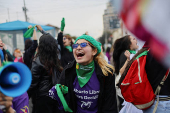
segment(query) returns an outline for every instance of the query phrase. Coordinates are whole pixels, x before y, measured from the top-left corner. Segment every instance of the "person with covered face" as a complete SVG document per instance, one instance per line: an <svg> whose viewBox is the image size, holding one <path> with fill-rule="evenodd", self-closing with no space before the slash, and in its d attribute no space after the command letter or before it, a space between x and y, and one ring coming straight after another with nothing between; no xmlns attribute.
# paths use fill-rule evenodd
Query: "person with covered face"
<svg viewBox="0 0 170 113"><path fill-rule="evenodd" d="M73 45L73 52L75 60L73 61L64 68L61 74L61 77L59 81L59 84L56 84L49 92L49 96L54 99L58 101L59 107L60 110L64 110L64 112L83 113L117 113L117 103L116 99L115 82L115 77L113 73L114 69L113 66L109 65L106 61L103 56L103 54L101 51L101 44L95 40L95 39L88 35L83 35L79 37L78 37Z"/></svg>

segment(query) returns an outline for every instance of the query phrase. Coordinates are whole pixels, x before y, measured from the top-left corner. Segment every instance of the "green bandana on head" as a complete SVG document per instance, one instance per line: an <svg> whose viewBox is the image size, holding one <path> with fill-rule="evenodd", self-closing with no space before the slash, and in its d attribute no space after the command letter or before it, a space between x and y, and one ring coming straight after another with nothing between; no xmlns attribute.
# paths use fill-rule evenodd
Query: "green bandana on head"
<svg viewBox="0 0 170 113"><path fill-rule="evenodd" d="M134 50L127 50L132 54L136 54L136 51Z"/></svg>
<svg viewBox="0 0 170 113"><path fill-rule="evenodd" d="M85 66L77 63L76 66L76 70L78 81L79 84L81 88L89 81L94 71L94 62L93 60L90 64L86 65Z"/></svg>
<svg viewBox="0 0 170 113"><path fill-rule="evenodd" d="M79 37L75 40L75 44L79 39L84 39L92 44L97 50L97 54L95 55L98 55L101 51L101 43L97 41L92 37L88 35L83 35Z"/></svg>
<svg viewBox="0 0 170 113"><path fill-rule="evenodd" d="M68 52L72 52L73 50L71 46L64 46L70 51Z"/></svg>

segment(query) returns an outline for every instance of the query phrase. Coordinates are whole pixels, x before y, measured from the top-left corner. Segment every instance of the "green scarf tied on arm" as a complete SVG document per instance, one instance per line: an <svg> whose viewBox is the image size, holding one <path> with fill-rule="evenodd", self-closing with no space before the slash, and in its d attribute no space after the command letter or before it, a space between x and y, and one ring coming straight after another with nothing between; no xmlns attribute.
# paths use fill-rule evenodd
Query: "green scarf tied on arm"
<svg viewBox="0 0 170 113"><path fill-rule="evenodd" d="M76 71L79 84L81 88L89 81L94 71L95 66L94 65L94 61L93 61L87 65L84 65L86 66L77 63L76 66Z"/></svg>
<svg viewBox="0 0 170 113"><path fill-rule="evenodd" d="M64 31L65 23L65 18L63 18L61 22L61 25L60 30L63 31Z"/></svg>
<svg viewBox="0 0 170 113"><path fill-rule="evenodd" d="M61 101L65 111L68 112L73 112L69 107L67 104L67 103L63 95L64 94L68 93L68 87L67 86L63 86L60 84L56 84L55 87L56 91L57 89L57 94Z"/></svg>
<svg viewBox="0 0 170 113"><path fill-rule="evenodd" d="M64 46L70 51L68 52L72 52L73 50L71 46Z"/></svg>
<svg viewBox="0 0 170 113"><path fill-rule="evenodd" d="M36 25L35 26L29 29L24 33L24 37L27 38L34 36L33 35L34 29Z"/></svg>
<svg viewBox="0 0 170 113"><path fill-rule="evenodd" d="M136 51L134 50L127 50L132 54L136 54Z"/></svg>

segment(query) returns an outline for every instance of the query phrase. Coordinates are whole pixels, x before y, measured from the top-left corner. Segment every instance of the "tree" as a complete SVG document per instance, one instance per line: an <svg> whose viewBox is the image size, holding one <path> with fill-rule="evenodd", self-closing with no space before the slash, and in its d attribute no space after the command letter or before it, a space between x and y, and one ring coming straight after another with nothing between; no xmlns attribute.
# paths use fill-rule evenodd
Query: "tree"
<svg viewBox="0 0 170 113"><path fill-rule="evenodd" d="M103 46L105 43L105 37L107 36L108 43L112 43L112 39L111 41L109 40L108 40L111 35L111 32L110 32L106 31L108 32L103 32L102 36L97 39Z"/></svg>

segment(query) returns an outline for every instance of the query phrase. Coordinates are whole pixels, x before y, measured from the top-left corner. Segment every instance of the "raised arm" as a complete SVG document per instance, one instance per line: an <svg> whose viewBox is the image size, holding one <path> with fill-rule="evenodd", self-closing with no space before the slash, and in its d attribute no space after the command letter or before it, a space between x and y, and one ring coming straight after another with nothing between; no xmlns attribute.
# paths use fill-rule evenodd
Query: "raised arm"
<svg viewBox="0 0 170 113"><path fill-rule="evenodd" d="M59 33L58 34L58 40L57 38L58 42L59 46L60 44L61 50L61 54L63 54L64 45L63 44L63 33L61 32Z"/></svg>
<svg viewBox="0 0 170 113"><path fill-rule="evenodd" d="M33 43L30 48L29 48L24 52L29 52L31 56L34 55L36 49L38 45L37 40L36 29L34 29L33 34ZM30 28L31 28L31 26L27 27Z"/></svg>
<svg viewBox="0 0 170 113"><path fill-rule="evenodd" d="M36 25L37 29L38 30L43 34L48 34L52 36L54 38L51 34L46 32L47 31L44 31L40 25Z"/></svg>
<svg viewBox="0 0 170 113"><path fill-rule="evenodd" d="M63 54L64 45L63 44L63 33L65 26L65 19L63 18L61 22L61 26L60 29L61 31L58 35L58 44L60 45L61 49L61 54Z"/></svg>
<svg viewBox="0 0 170 113"><path fill-rule="evenodd" d="M125 62L122 67L121 67L119 71L121 75L122 75L127 65L130 60L130 53L127 49L124 54L126 57L127 58Z"/></svg>

